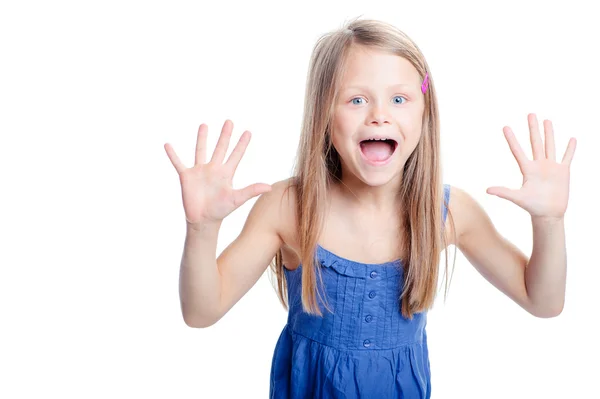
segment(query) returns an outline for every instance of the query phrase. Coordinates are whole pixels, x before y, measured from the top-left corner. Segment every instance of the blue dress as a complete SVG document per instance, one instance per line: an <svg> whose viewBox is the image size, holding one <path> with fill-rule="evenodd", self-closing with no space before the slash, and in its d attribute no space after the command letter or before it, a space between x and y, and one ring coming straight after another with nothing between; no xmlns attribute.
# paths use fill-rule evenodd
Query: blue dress
<svg viewBox="0 0 600 399"><path fill-rule="evenodd" d="M426 328L426 313L415 313L412 320L405 319L400 312L398 300L402 275L401 260L379 264L365 264L343 258L317 245L318 260L321 264L324 289L332 313L323 308L323 317L309 315L303 311L301 301L301 265L293 271L284 269L287 277L289 310L288 319L275 347L270 378L270 398L298 399L303 398L408 398L412 399L431 398L430 372ZM444 185L445 203L449 201L449 185ZM447 210L443 204L443 218L445 222Z"/></svg>

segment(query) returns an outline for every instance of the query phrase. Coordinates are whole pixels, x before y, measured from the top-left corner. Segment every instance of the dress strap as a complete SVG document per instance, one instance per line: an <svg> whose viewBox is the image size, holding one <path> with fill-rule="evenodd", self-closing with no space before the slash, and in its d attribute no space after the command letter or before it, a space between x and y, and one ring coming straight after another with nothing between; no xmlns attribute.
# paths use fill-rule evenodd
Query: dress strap
<svg viewBox="0 0 600 399"><path fill-rule="evenodd" d="M448 184L444 184L444 194L443 213L443 221L445 224L447 214L449 201L450 197L450 185Z"/></svg>

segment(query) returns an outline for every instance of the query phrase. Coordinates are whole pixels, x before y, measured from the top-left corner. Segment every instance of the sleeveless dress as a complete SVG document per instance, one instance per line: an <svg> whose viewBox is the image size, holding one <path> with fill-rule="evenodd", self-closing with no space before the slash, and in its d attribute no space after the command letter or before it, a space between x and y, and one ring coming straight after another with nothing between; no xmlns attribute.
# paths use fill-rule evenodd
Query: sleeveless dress
<svg viewBox="0 0 600 399"><path fill-rule="evenodd" d="M400 260L378 264L365 264L340 257L318 245L317 256L322 267L323 289L332 313L322 307L323 317L309 315L303 311L301 303L301 265L292 272L284 268L287 279L289 312L287 322L279 338L274 351L270 379L270 398L298 399L303 398L408 398L412 399L431 398L430 372L426 328L426 313L415 313L412 320L405 319L400 312L398 300L403 271ZM444 185L443 221L445 222L449 197L449 185Z"/></svg>

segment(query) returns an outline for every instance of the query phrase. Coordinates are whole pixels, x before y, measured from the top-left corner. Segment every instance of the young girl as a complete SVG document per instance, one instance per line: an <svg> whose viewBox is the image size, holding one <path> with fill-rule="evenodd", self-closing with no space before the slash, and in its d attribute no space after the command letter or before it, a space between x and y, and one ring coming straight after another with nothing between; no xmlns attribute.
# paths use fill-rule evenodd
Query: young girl
<svg viewBox="0 0 600 399"><path fill-rule="evenodd" d="M544 121L545 146L534 114L528 116L534 160L528 160L508 126L503 131L523 174L523 185L518 191L494 186L486 192L511 201L530 213L535 241L530 259L497 232L486 213L467 192L441 183L439 120L435 86L422 52L405 34L388 24L371 20L357 20L320 38L313 52L308 78L302 131L294 177L271 185L257 184L234 191L231 180L251 137L245 131L227 161L223 162L234 126L226 120L210 162L205 159L207 126L199 127L194 167L186 169L168 143L164 147L180 178L187 228L180 278L180 294L183 318L190 327L207 327L217 322L254 285L273 259L279 297L289 309L288 321L281 334L273 356L270 384L271 398L430 398L431 386L425 316L435 301L440 253L453 243L488 281L534 316L551 318L561 313L565 292L566 257L563 219L568 203L570 164L576 147L572 138L561 162L556 162L552 123ZM259 195L238 238L216 257L217 236L222 220L246 201Z"/></svg>

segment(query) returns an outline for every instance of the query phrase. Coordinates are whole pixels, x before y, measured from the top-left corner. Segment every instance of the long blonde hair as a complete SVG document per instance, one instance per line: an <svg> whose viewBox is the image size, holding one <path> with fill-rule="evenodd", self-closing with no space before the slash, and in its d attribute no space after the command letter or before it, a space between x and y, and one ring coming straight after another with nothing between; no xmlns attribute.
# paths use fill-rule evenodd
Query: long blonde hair
<svg viewBox="0 0 600 399"><path fill-rule="evenodd" d="M296 212L298 223L299 245L299 255L302 266L302 303L304 311L321 317L322 313L316 297L323 299L323 295L317 284L321 274L316 254L316 248L324 217L324 206L330 184L341 177L341 166L339 156L332 144L331 136L332 118L339 85L350 49L354 45L366 46L392 53L407 59L416 69L423 80L428 72L429 85L425 95L425 106L422 122L422 133L419 143L406 162L403 172L403 183L398 194L402 205L400 213L404 247L407 258L402 260L404 270L399 299L402 315L411 320L413 314L431 308L434 302L438 279L439 254L446 245L442 217L443 185L441 176L439 119L434 80L424 57L415 43L404 33L391 25L380 21L355 19L341 28L323 35L315 45L310 62L306 88L303 120L294 174L291 183L296 193ZM276 290L282 304L287 308L287 286L282 259L282 251L278 250L270 268L276 277ZM446 280L447 284L448 257L446 252Z"/></svg>

